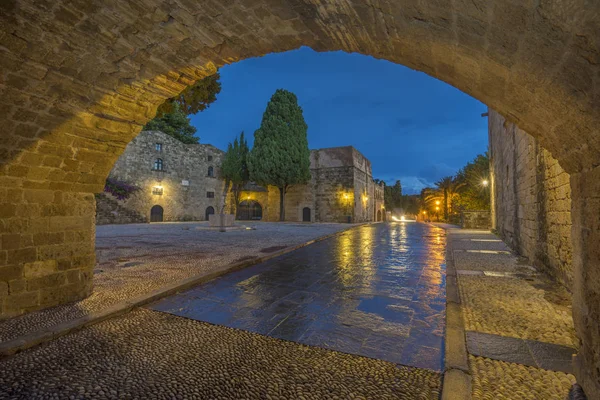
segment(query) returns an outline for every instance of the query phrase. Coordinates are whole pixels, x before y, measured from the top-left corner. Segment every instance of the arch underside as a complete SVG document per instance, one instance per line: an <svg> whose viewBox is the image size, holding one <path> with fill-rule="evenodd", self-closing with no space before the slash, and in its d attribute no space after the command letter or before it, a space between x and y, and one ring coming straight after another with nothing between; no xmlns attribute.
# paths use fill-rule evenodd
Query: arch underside
<svg viewBox="0 0 600 400"><path fill-rule="evenodd" d="M25 308L43 307L90 294L94 256L93 193L101 191L109 171L126 146L155 113L157 106L195 81L214 72L218 66L256 56L308 46L318 51L341 50L369 55L413 68L449 83L495 109L539 140L571 175L573 194L573 231L575 258L576 325L583 343L583 368L590 373L586 389L598 384L598 371L591 366L600 363L600 337L595 327L600 318L600 278L600 256L592 243L600 241L600 183L600 29L600 5L585 1L481 0L332 0L214 0L210 1L170 0L121 1L115 0L11 0L0 2L0 116L3 125L0 134L0 201L3 233L15 235L11 249L3 242L2 268L34 264L53 273L77 271L69 289L57 299L53 297ZM25 307L3 300L1 316L19 315ZM22 271L9 279L22 278Z"/></svg>

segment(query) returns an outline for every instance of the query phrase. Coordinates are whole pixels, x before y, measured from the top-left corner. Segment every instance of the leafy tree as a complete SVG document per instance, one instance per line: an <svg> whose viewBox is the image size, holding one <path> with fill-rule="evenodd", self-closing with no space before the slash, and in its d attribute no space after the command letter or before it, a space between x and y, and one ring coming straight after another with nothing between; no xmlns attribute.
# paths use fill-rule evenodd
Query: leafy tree
<svg viewBox="0 0 600 400"><path fill-rule="evenodd" d="M470 162L457 173L456 181L461 183L460 195L456 200L454 206L459 210L490 210L490 197L489 186L484 186L482 182L489 179L489 159L487 153L477 155L474 160Z"/></svg>
<svg viewBox="0 0 600 400"><path fill-rule="evenodd" d="M220 77L219 72L206 77L189 86L178 95L164 102L157 110L157 116L159 117L165 114L173 113L177 108L185 113L186 115L195 114L204 110L212 103L216 100L216 96L221 90L221 85L219 81Z"/></svg>
<svg viewBox="0 0 600 400"><path fill-rule="evenodd" d="M216 100L216 95L221 91L220 77L218 73L214 74L198 81L194 84L189 86L178 95L165 101L157 110L155 118L147 123L142 130L159 130L187 144L194 144L199 142L199 138L195 136L196 128L191 125L188 116L203 111L212 103Z"/></svg>
<svg viewBox="0 0 600 400"><path fill-rule="evenodd" d="M239 201L239 196L244 186L249 180L249 174L247 160L249 152L249 147L242 131L238 140L237 136L233 143L229 143L221 165L221 177L225 180L226 184L224 190L222 210L224 208L229 185L231 184L234 197L234 202L232 208L238 209ZM232 214L235 212L232 209Z"/></svg>
<svg viewBox="0 0 600 400"><path fill-rule="evenodd" d="M260 128L255 132L254 146L248 157L248 165L250 173L250 178L260 184L278 186L280 194L280 220L285 221L285 195L290 186L296 184L306 184L310 179L310 154L307 138L307 125L304 119L301 108L298 104L296 95L284 89L278 89L271 98L264 112Z"/></svg>
<svg viewBox="0 0 600 400"><path fill-rule="evenodd" d="M171 136L180 141L187 144L194 144L199 142L199 138L193 135L196 133L196 128L191 125L189 117L179 108L179 105L174 105L172 112L164 114L151 120L144 126L143 130L152 130L161 131L166 134Z"/></svg>
<svg viewBox="0 0 600 400"><path fill-rule="evenodd" d="M395 184L392 186L385 186L384 191L384 200L385 206L387 210L391 211L395 208L403 208L403 203L402 188L400 180L396 180Z"/></svg>
<svg viewBox="0 0 600 400"><path fill-rule="evenodd" d="M447 222L451 211L451 203L454 196L458 194L458 190L465 184L458 181L452 176L448 176L441 179L435 183L441 193L443 193L443 202L444 218Z"/></svg>
<svg viewBox="0 0 600 400"><path fill-rule="evenodd" d="M403 195L402 198L402 203L404 212L407 214L417 215L419 211L420 202L419 201L419 196L417 195Z"/></svg>

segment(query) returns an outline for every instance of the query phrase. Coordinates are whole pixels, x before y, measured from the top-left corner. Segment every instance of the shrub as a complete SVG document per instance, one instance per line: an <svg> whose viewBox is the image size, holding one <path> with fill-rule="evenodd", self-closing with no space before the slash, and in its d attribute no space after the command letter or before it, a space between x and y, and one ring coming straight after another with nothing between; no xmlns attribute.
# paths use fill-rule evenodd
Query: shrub
<svg viewBox="0 0 600 400"><path fill-rule="evenodd" d="M108 178L105 183L104 192L110 193L115 197L120 200L125 200L129 198L132 194L141 189L134 185L128 184L127 182L116 180L117 179Z"/></svg>

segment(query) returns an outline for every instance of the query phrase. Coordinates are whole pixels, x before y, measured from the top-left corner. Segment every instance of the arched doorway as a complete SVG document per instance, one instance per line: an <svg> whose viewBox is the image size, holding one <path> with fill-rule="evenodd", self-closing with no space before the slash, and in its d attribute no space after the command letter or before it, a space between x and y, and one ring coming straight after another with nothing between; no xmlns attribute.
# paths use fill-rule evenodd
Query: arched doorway
<svg viewBox="0 0 600 400"><path fill-rule="evenodd" d="M215 214L215 211L213 207L211 206L210 206L206 208L205 213L205 220L209 221L209 216Z"/></svg>
<svg viewBox="0 0 600 400"><path fill-rule="evenodd" d="M382 221L382 214L381 210L378 210L377 212L377 216L376 221L378 222Z"/></svg>
<svg viewBox="0 0 600 400"><path fill-rule="evenodd" d="M257 201L251 200L244 200L239 204L237 215L237 219L242 220L262 220L262 206Z"/></svg>
<svg viewBox="0 0 600 400"><path fill-rule="evenodd" d="M159 205L154 205L151 209L151 215L150 222L163 222L163 216L164 212L163 208Z"/></svg>
<svg viewBox="0 0 600 400"><path fill-rule="evenodd" d="M305 207L304 209L303 207L303 216L302 221L305 222L311 222L311 210L309 207Z"/></svg>

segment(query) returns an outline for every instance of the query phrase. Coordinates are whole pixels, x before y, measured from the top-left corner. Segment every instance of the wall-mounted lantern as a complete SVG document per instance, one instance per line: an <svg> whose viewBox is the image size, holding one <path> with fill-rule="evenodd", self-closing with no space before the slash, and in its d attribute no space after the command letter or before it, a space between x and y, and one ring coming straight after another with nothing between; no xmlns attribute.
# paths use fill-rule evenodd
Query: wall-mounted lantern
<svg viewBox="0 0 600 400"><path fill-rule="evenodd" d="M152 189L152 194L155 195L163 195L163 187L161 186L154 186Z"/></svg>

